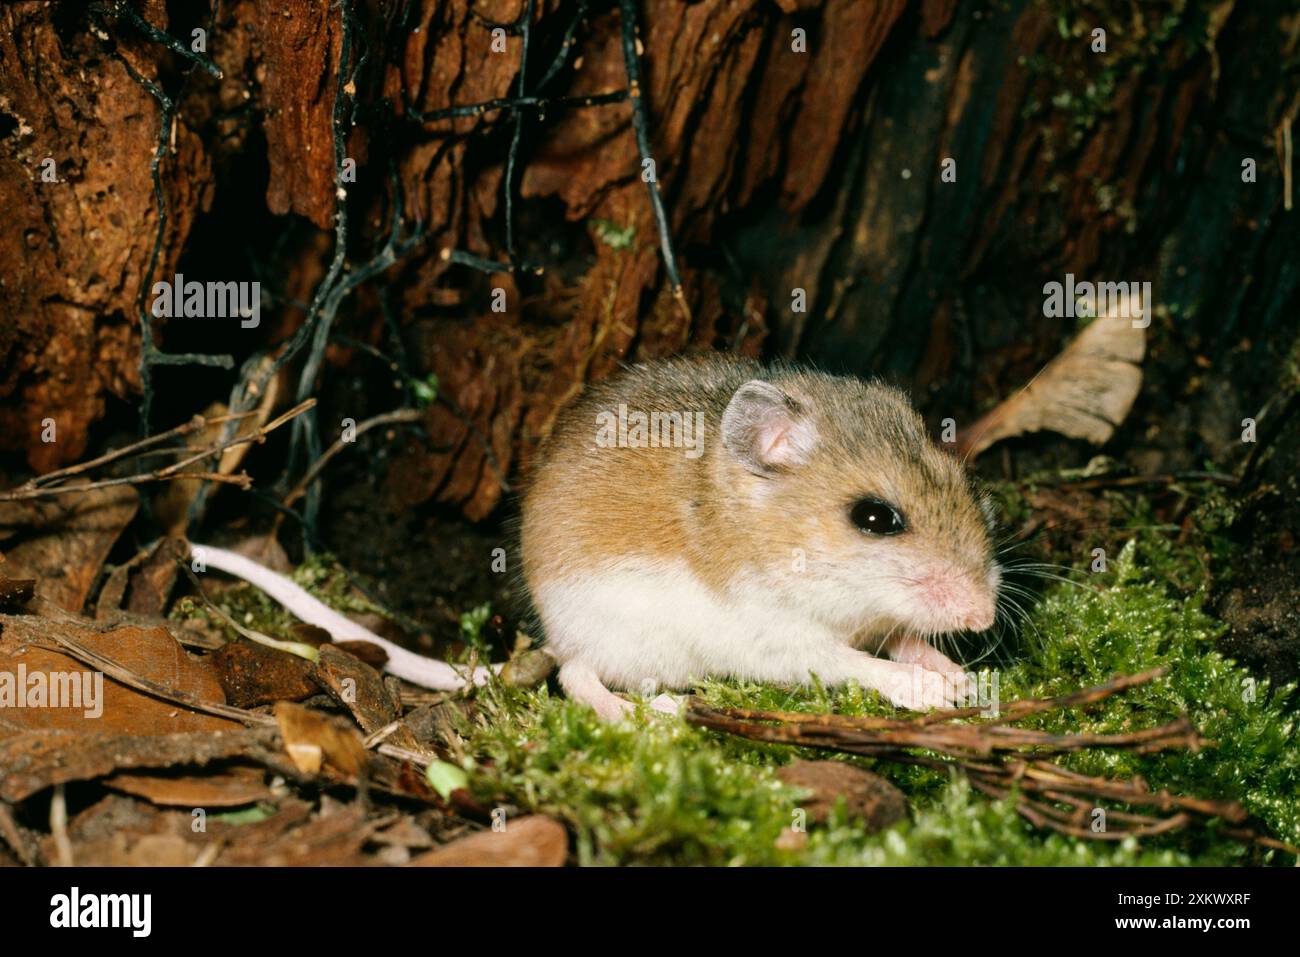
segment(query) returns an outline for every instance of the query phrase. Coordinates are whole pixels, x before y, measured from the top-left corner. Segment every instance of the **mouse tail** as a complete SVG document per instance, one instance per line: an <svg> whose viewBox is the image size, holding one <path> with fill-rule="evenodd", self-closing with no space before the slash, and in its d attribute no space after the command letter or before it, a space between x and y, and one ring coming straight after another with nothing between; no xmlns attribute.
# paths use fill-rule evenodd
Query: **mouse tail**
<svg viewBox="0 0 1300 957"><path fill-rule="evenodd" d="M446 662L416 654L380 636L326 605L288 578L240 554L213 546L191 543L191 559L194 564L230 574L259 588L302 621L324 629L337 641L363 641L380 646L389 655L383 670L412 683L432 690L447 691L462 690L470 685L483 685L501 666L469 668L454 666Z"/></svg>

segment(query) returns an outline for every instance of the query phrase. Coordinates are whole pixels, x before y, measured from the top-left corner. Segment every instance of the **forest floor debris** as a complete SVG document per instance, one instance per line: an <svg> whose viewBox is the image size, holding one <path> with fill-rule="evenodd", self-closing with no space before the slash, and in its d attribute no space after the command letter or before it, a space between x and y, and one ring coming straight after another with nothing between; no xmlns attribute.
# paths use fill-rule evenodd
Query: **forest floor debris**
<svg viewBox="0 0 1300 957"><path fill-rule="evenodd" d="M97 621L18 593L0 623L1 671L104 671L102 720L48 708L0 712L0 857L15 863L578 864L1086 864L1291 863L1300 834L1300 764L1293 687L1271 687L1220 656L1214 646L1224 627L1202 611L1209 567L1222 565L1211 483L1158 488L1159 508L1128 490L1098 488L1063 512L1030 481L1006 506L1009 523L1046 558L1103 513L1109 541L1127 542L1102 573L1044 578L1019 632L987 650L971 649L1000 679L1001 715L908 715L856 687L791 689L735 682L704 682L686 719L642 712L637 721L610 726L536 681L549 658L524 642L508 645L530 688L498 682L467 695L429 694L383 678L371 663L302 630L250 586L203 581L222 614L246 627L317 646L319 663L249 643L189 596L171 600L168 619L124 610L132 593L153 609L169 591L165 542L95 574ZM352 615L379 613L328 558L317 556L292 572L301 584ZM461 658L486 654L494 614L481 608L463 618ZM439 792L423 774L426 763L457 772ZM1092 830L1095 809L1105 806L1105 840Z"/></svg>

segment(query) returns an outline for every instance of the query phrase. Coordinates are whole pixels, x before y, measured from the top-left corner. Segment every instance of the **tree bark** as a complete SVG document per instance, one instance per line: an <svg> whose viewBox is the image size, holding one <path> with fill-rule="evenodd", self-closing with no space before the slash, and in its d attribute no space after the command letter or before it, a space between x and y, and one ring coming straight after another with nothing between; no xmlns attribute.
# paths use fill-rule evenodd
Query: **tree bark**
<svg viewBox="0 0 1300 957"><path fill-rule="evenodd" d="M1075 330L1042 314L1043 283L1065 277L1153 282L1157 304L1141 420L1166 426L1156 437L1130 426L1121 444L1144 466L1169 468L1234 454L1237 423L1265 402L1296 336L1298 212L1283 209L1283 132L1300 107L1300 18L1285 0L1168 3L936 0L639 0L640 38L652 158L684 277L686 311L669 291L628 101L488 111L452 119L428 119L439 110L519 96L557 97L594 96L628 88L618 4L546 0L373 0L340 7L306 0L234 0L173 23L162 0L130 4L143 20L189 47L198 28L221 78L148 36L115 4L21 2L0 8L0 203L10 220L0 235L0 445L40 470L81 457L113 398L139 402L142 289L178 271L208 280L262 279L266 319L256 331L202 330L175 319L155 325L161 350L254 356L298 330L331 274L341 207L347 212L342 251L355 272L383 247L395 207L420 235L387 269L343 298L321 382L374 363L354 342L405 355L413 375L437 374L442 401L429 411L430 444L411 442L391 466L394 504L437 500L482 518L503 499L501 477L521 468L564 402L626 360L710 347L807 358L832 369L890 375L912 386L929 415L963 422L1032 375ZM162 427L228 394L238 372L191 374L159 371L153 426ZM402 401L400 392L341 398L324 386L322 421L375 414ZM507 264L513 242L516 261L546 268L482 272L464 264L473 258ZM171 129L159 131L164 112L145 81L178 103ZM150 165L162 136L158 203ZM341 180L335 139L357 176ZM573 49L548 76L572 24ZM520 25L532 9L527 69ZM1094 28L1106 29L1107 52L1092 51ZM41 441L46 419L58 423L57 442ZM1244 159L1255 160L1257 181L1242 182ZM792 310L794 289L806 292L807 311ZM57 181L42 181L45 159L53 158Z"/></svg>

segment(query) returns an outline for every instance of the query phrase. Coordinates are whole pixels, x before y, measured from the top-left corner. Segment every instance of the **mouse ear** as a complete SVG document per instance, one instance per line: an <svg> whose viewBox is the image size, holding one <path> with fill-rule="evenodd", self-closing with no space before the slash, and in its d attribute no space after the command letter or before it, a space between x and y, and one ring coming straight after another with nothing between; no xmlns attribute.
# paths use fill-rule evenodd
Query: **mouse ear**
<svg viewBox="0 0 1300 957"><path fill-rule="evenodd" d="M790 467L806 463L816 443L816 428L799 402L771 383L752 379L736 390L721 418L722 443L748 471L761 476L769 476Z"/></svg>

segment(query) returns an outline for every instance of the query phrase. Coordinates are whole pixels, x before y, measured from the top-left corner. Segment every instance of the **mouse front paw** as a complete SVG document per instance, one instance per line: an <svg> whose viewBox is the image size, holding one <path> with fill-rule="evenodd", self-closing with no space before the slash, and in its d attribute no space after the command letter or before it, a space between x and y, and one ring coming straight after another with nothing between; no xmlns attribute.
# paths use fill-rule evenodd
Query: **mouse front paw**
<svg viewBox="0 0 1300 957"><path fill-rule="evenodd" d="M955 686L953 701L959 702L971 699L977 688L962 667L929 643L915 636L904 636L888 643L885 647L891 659L902 664L916 665L928 671L939 673Z"/></svg>
<svg viewBox="0 0 1300 957"><path fill-rule="evenodd" d="M924 668L919 665L894 662L882 663L883 667L872 686L895 706L917 711L952 707L960 701L963 689L962 682L955 677Z"/></svg>

